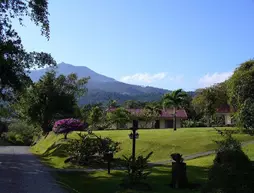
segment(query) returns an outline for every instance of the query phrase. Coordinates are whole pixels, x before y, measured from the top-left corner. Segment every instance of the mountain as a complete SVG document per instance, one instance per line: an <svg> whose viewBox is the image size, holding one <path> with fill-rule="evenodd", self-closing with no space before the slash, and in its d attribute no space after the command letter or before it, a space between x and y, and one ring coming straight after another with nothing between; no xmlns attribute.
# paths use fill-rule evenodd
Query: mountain
<svg viewBox="0 0 254 193"><path fill-rule="evenodd" d="M78 77L86 77L90 76L92 81L95 82L115 82L117 81L112 78L110 78L106 76L99 74L84 66L76 66L69 64L63 63L63 62L57 65L57 67L56 72L59 74L67 75L71 73L76 73ZM44 75L46 71L50 70L52 68L44 68L46 69L35 70L31 72L30 76L33 81L38 81L42 75Z"/></svg>
<svg viewBox="0 0 254 193"><path fill-rule="evenodd" d="M69 64L63 63L58 64L56 71L58 75L60 74L67 75L71 73L76 73L79 78L86 77L91 77L87 85L88 91L87 95L81 99L80 103L83 104L99 102L105 102L110 99L114 99L120 102L124 102L126 100L137 100L146 101L159 100L164 93L169 92L169 90L151 87L149 86L145 87L129 84L124 83L116 80L112 78L99 74L88 68L84 66L76 66ZM44 75L46 71L50 70L52 68L44 68L46 69L35 70L31 71L30 76L34 82L39 81L40 77Z"/></svg>

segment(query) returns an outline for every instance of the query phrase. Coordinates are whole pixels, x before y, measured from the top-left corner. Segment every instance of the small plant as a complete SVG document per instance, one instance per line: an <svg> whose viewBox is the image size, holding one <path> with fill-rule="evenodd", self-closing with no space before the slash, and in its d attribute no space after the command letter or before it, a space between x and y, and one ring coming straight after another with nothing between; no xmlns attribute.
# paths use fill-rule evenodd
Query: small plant
<svg viewBox="0 0 254 193"><path fill-rule="evenodd" d="M146 179L149 174L151 174L151 171L148 170L148 159L150 158L153 153L154 152L150 152L146 157L140 156L138 156L134 161L132 156L129 157L123 156L125 160L125 165L127 169L127 177L125 180L125 184L132 186L133 185L141 183Z"/></svg>

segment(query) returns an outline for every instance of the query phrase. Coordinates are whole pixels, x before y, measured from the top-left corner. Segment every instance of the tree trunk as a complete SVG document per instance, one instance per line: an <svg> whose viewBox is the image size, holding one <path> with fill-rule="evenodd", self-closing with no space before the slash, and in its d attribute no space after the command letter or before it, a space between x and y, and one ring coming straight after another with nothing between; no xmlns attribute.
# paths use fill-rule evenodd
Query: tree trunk
<svg viewBox="0 0 254 193"><path fill-rule="evenodd" d="M68 133L65 133L64 135L64 139L68 139L67 138Z"/></svg>
<svg viewBox="0 0 254 193"><path fill-rule="evenodd" d="M174 127L174 131L178 130L176 128L176 108L174 106L173 110L174 108L174 122L173 123Z"/></svg>

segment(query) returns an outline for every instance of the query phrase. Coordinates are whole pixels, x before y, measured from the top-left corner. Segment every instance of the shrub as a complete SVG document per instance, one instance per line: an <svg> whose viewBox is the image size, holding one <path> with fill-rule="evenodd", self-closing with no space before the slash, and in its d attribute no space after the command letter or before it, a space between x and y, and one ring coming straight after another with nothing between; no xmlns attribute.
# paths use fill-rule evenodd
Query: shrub
<svg viewBox="0 0 254 193"><path fill-rule="evenodd" d="M223 141L218 142L219 146L216 156L214 160L214 163L209 172L208 181L203 190L204 193L215 193L219 192L224 193L237 193L241 192L248 193L254 193L253 176L253 169L252 164L246 154L242 151L241 147L240 142L235 139L229 134L223 134L225 138Z"/></svg>
<svg viewBox="0 0 254 193"><path fill-rule="evenodd" d="M151 171L148 170L148 160L153 153L154 152L150 152L146 157L140 156L138 156L134 161L132 156L129 157L123 156L125 160L125 164L127 169L127 177L128 178L124 179L124 184L128 186L131 186L142 183L147 177L150 173L151 175Z"/></svg>
<svg viewBox="0 0 254 193"><path fill-rule="evenodd" d="M39 129L27 124L27 123L20 121L16 121L18 122L14 122L10 123L9 128L8 126L8 131L5 136L4 138L9 142L15 145L31 145L33 142L35 137L40 135L40 131Z"/></svg>
<svg viewBox="0 0 254 193"><path fill-rule="evenodd" d="M206 127L206 123L204 123L201 119L200 121L190 120L184 120L182 123L183 127L187 128L196 127Z"/></svg>
<svg viewBox="0 0 254 193"><path fill-rule="evenodd" d="M73 131L79 131L83 129L84 127L84 123L77 119L70 118L68 119L63 119L56 121L53 127L53 131L58 134L64 134L64 138L67 139L68 132L69 133Z"/></svg>
<svg viewBox="0 0 254 193"><path fill-rule="evenodd" d="M119 151L119 144L118 142L114 142L112 139L99 137L92 133L93 134L86 134L78 133L79 139L72 139L70 142L68 150L67 150L72 162L82 165L91 163L92 162L97 161L102 162L104 154L110 152L114 153L118 151Z"/></svg>

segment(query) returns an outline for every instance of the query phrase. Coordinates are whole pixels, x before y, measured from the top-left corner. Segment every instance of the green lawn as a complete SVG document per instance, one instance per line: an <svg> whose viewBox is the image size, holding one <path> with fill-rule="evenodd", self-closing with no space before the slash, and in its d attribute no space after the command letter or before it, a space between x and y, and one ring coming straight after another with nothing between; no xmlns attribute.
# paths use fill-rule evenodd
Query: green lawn
<svg viewBox="0 0 254 193"><path fill-rule="evenodd" d="M178 152L184 155L187 155L210 150L215 149L216 145L213 140L217 140L221 138L213 128L186 128L182 129L178 129L176 132L171 129L159 129L139 130L140 137L137 141L136 150L137 154L141 154L145 155L152 151L154 152L150 160L151 162L168 160L170 159L169 155L174 152ZM32 152L39 155L45 163L53 167L59 168L74 167L68 164L64 164L64 160L66 159L66 155L64 151L67 145L65 140L63 139L63 135L56 136L55 134L51 133L46 139L42 139L32 148ZM110 137L116 141L120 142L122 150L115 155L116 158L120 158L124 155L130 155L132 146L131 140L127 137L130 131L126 130L116 130L112 131L96 131L95 134ZM254 140L254 137L244 134L234 134L235 137L242 141ZM74 132L67 137L71 138L76 138L77 134ZM232 129L231 127L226 129Z"/></svg>
<svg viewBox="0 0 254 193"><path fill-rule="evenodd" d="M59 172L54 174L58 182L64 187L68 190L72 190L72 192L87 193L123 193L140 193L143 191L137 191L123 190L120 185L122 180L125 175L124 171L113 171L112 174L108 175L107 172L101 171L99 172L90 173L78 172L65 173ZM163 193L167 192L178 193L185 193L189 192L196 193L199 191L197 190L174 190L170 188L171 176L171 168L168 164L168 166L154 167L152 169L152 174L148 178L147 182L152 188L151 193ZM191 183L203 184L205 182L208 168L212 163L213 156L208 156L210 157L201 158L191 161L187 161L188 167L188 177Z"/></svg>
<svg viewBox="0 0 254 193"><path fill-rule="evenodd" d="M119 185L121 182L121 180L125 175L123 171L113 171L111 175L109 175L105 172L99 171L101 172L89 173L73 172L69 173L65 173L59 172L54 174L56 179L60 184L68 190L74 193L91 193L89 192L96 193L143 193L139 191L122 190L122 189ZM170 188L169 186L171 179L171 167L169 165L161 167L156 167L152 168L152 174L148 178L147 182L151 185L152 189L149 193L163 193L167 192L176 193L198 193L198 190L188 190L190 189L182 190L175 190ZM209 169L213 162L214 155L210 155L212 156L208 156L188 161L186 161L187 165L187 172L190 183L200 184L204 184L207 178L207 173ZM253 162L254 160L254 144L250 144L243 148L245 152Z"/></svg>

